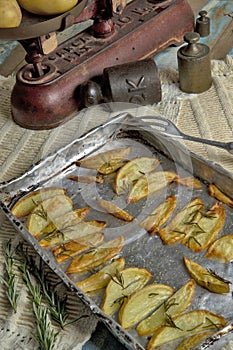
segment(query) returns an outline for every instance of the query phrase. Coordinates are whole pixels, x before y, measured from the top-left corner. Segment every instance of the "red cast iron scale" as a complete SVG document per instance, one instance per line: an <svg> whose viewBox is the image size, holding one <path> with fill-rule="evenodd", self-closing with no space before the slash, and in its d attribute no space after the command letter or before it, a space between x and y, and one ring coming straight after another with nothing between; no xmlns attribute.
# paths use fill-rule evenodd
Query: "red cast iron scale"
<svg viewBox="0 0 233 350"><path fill-rule="evenodd" d="M105 68L139 60L154 56L172 44L179 45L183 40L184 34L194 30L194 16L189 4L184 0L149 1L145 0L134 0L123 9L119 4L117 11L122 13L116 14L109 10L108 4L102 1L101 8L98 2L89 1L79 16L70 22L78 23L94 17L92 26L59 46L51 53L42 57L35 55L28 58L29 63L19 70L11 98L13 119L18 124L26 128L35 129L49 129L57 126L71 118L80 108L80 97L78 91L78 87L87 80L102 74ZM35 67L41 68L36 72Z"/></svg>

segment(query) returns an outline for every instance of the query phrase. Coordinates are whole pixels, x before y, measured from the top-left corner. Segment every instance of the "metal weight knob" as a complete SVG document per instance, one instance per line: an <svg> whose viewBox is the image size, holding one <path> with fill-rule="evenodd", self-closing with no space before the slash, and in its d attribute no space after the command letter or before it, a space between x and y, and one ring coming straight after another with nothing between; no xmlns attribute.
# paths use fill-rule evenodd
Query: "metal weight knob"
<svg viewBox="0 0 233 350"><path fill-rule="evenodd" d="M181 90L188 93L201 93L207 90L211 87L212 83L211 71L210 50L208 46L203 44L199 43L200 35L194 32L189 32L184 37L184 41L188 44L183 46L178 50L177 55L178 62L179 80L179 85Z"/></svg>
<svg viewBox="0 0 233 350"><path fill-rule="evenodd" d="M124 102L142 105L146 105L158 103L161 99L161 84L156 64L153 59L139 60L141 61L127 63L106 68L103 71L103 75L93 79L93 80L83 83L80 87L80 96L81 104L86 107L100 103L107 102Z"/></svg>
<svg viewBox="0 0 233 350"><path fill-rule="evenodd" d="M210 31L210 18L206 16L208 15L207 11L203 10L199 12L199 18L197 18L196 23L195 31L200 34L201 37L205 37L209 35Z"/></svg>

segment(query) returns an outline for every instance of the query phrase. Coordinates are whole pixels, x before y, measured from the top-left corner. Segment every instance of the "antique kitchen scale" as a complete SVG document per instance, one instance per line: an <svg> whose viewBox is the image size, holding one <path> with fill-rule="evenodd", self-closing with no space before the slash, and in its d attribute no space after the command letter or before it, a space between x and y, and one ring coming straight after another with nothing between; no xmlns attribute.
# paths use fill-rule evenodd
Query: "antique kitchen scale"
<svg viewBox="0 0 233 350"><path fill-rule="evenodd" d="M42 17L23 12L23 19L21 24L18 28L0 29L0 39L18 40L26 51L26 60L27 64L18 71L15 85L13 89L11 101L13 118L15 122L23 127L31 129L47 129L55 127L74 116L81 107L80 85L89 80L102 75L105 68L146 59L154 56L172 44L179 45L183 40L184 34L193 30L194 22L194 16L189 4L184 0L134 0L126 4L126 0L82 0L71 10L61 15L50 17ZM57 33L62 31L69 27L91 19L91 26L59 45L57 43Z"/></svg>

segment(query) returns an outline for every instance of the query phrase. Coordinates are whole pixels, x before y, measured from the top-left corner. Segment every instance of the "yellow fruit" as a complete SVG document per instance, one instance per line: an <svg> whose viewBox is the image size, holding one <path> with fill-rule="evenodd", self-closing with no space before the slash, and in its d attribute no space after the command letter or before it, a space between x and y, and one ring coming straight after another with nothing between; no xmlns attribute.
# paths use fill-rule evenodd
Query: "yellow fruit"
<svg viewBox="0 0 233 350"><path fill-rule="evenodd" d="M0 28L7 28L18 27L20 24L22 19L22 15L21 10L16 0L0 0Z"/></svg>
<svg viewBox="0 0 233 350"><path fill-rule="evenodd" d="M71 9L78 3L78 0L26 0L18 0L19 5L23 8L29 12L40 15L55 15L63 13L70 10Z"/></svg>

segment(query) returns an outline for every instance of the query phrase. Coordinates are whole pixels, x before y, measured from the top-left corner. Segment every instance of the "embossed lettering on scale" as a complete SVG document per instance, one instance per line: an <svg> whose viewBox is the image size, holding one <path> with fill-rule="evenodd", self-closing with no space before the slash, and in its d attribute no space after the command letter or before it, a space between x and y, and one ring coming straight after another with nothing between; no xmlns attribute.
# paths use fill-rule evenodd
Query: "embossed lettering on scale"
<svg viewBox="0 0 233 350"><path fill-rule="evenodd" d="M87 33L83 33L81 37L77 37L72 41L74 42L70 41L67 47L62 47L56 51L55 56L54 54L48 57L49 61L50 60L62 59L72 64L77 58L82 58L86 53L90 54L91 51L96 52L96 39ZM153 12L158 13L158 5L149 4L148 6L140 8L141 7L136 7L130 10L133 15L132 17L128 14L124 16L118 18L115 23L115 27L117 31L117 29L122 29L131 23L135 22L135 26L140 22L144 22L143 17ZM135 15L138 15L136 19Z"/></svg>
<svg viewBox="0 0 233 350"><path fill-rule="evenodd" d="M86 35L81 36L83 37L76 38L72 43L71 41L70 46L66 47L62 47L59 51L59 48L56 53L57 58L61 58L69 62L70 62L74 61L77 57L81 57L88 52L90 52L94 47L95 43L90 36ZM54 56L52 56L53 61L54 60Z"/></svg>
<svg viewBox="0 0 233 350"><path fill-rule="evenodd" d="M142 75L138 80L137 82L127 79L126 80L126 86L128 87L129 101L131 103L138 103L143 104L144 101L145 103L146 98L144 93L146 90L145 79L146 78Z"/></svg>

